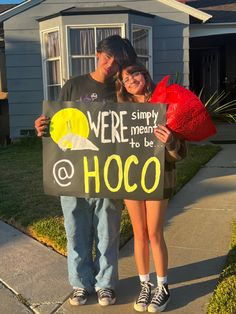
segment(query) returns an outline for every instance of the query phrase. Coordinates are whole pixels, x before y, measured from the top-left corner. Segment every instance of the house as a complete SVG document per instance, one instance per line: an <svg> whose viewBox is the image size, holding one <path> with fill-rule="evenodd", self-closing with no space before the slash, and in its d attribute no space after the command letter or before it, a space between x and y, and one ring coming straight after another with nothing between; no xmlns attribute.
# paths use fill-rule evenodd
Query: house
<svg viewBox="0 0 236 314"><path fill-rule="evenodd" d="M27 0L0 15L0 22L4 23L6 65L9 107L10 135L11 139L34 133L34 119L41 114L43 99L56 99L61 87L67 79L75 75L82 74L94 69L96 63L95 50L97 42L108 35L117 34L130 39L134 46L140 59L150 71L156 83L167 74L178 75L185 86L189 86L189 16L195 17L201 23L208 20L212 16L176 0L150 0L120 1L108 0L104 2L99 2L95 0L69 0L65 1L59 0Z"/></svg>
<svg viewBox="0 0 236 314"><path fill-rule="evenodd" d="M7 88L6 77L5 56L4 35L3 27L3 23L1 21L0 26L0 144L5 144L9 142L9 125L8 104L8 97ZM0 14L14 7L15 5L6 4L4 5L0 5Z"/></svg>
<svg viewBox="0 0 236 314"><path fill-rule="evenodd" d="M206 100L215 92L225 91L230 93L229 100L236 99L236 15L236 1L224 0L219 0L215 1L211 0L206 1L202 0L188 0L187 3L193 7L204 11L213 16L203 24L191 17L190 34L190 88L197 93L204 87L203 99Z"/></svg>

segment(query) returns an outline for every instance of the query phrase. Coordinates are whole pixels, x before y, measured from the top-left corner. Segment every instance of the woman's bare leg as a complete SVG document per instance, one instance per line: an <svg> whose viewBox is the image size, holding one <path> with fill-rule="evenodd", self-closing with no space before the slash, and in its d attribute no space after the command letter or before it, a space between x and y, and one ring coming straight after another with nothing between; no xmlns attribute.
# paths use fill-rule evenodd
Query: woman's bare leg
<svg viewBox="0 0 236 314"><path fill-rule="evenodd" d="M158 277L163 277L167 276L168 258L168 253L167 248L164 237L164 223L165 213L168 202L168 200L152 201L146 200L147 221L148 231L155 267L156 272Z"/></svg>
<svg viewBox="0 0 236 314"><path fill-rule="evenodd" d="M136 264L139 275L144 275L149 274L149 251L148 236L147 225L146 214L145 201L131 200L124 200L127 207L132 224L134 235L134 252Z"/></svg>

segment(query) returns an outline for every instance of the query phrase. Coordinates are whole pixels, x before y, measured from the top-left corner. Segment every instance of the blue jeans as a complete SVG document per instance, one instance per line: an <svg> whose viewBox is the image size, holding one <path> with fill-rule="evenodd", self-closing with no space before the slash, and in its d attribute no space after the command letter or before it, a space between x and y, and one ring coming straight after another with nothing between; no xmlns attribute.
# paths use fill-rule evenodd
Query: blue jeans
<svg viewBox="0 0 236 314"><path fill-rule="evenodd" d="M123 206L121 200L115 200L91 198L79 198L68 196L61 196L61 204L64 216L64 221L67 238L67 247L68 265L69 281L72 286L85 288L89 293L95 289L104 288L109 288L114 289L118 279L118 266L119 238L121 211ZM96 256L93 261L92 248L95 241Z"/></svg>

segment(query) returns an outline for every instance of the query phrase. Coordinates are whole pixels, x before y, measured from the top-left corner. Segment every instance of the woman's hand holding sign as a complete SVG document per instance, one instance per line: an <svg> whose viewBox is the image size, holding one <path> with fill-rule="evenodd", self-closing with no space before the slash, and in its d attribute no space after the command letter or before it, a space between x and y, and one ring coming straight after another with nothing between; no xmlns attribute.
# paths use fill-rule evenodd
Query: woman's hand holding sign
<svg viewBox="0 0 236 314"><path fill-rule="evenodd" d="M158 140L159 139L162 143L167 144L171 143L173 140L173 135L171 131L165 126L161 125L157 125L159 126L156 128L155 127L154 133Z"/></svg>

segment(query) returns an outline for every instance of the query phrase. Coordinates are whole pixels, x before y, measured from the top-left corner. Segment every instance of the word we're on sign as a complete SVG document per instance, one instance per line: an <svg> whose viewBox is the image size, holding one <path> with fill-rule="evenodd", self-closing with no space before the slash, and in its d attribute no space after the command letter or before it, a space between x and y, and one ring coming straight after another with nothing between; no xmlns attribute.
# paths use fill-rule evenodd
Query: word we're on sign
<svg viewBox="0 0 236 314"><path fill-rule="evenodd" d="M165 124L166 105L162 104L143 104L129 103L123 104L109 103L49 102L43 103L43 114L50 117L49 136L43 138L43 166L44 188L46 194L75 196L80 197L92 197L118 199L163 199L164 169L164 145L158 141L154 134L154 128L161 124Z"/></svg>

